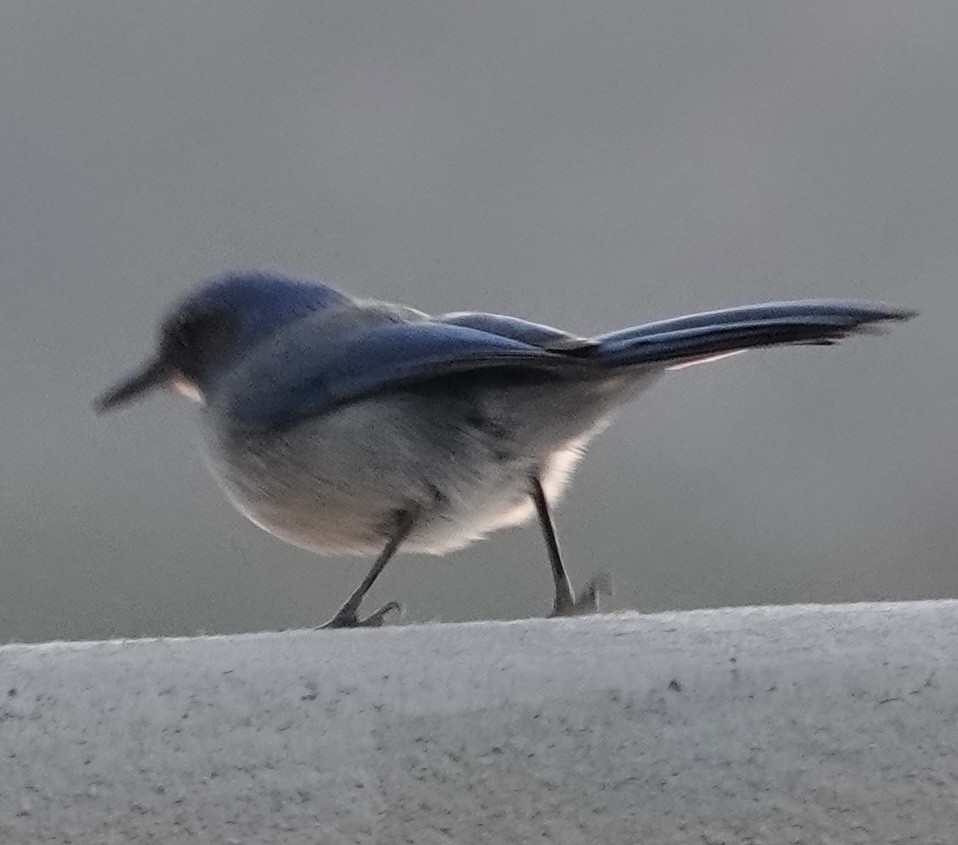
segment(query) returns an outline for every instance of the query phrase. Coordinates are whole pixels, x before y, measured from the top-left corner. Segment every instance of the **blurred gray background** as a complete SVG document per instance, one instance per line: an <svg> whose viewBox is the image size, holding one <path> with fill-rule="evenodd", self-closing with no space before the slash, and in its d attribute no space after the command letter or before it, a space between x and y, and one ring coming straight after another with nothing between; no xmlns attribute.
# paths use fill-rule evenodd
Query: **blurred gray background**
<svg viewBox="0 0 958 845"><path fill-rule="evenodd" d="M752 300L834 295L881 299L922 309L920 320L830 349L775 349L677 373L632 404L594 445L559 513L559 528L576 583L606 569L616 582L615 608L659 609L754 603L958 596L958 338L958 5L950 2L735 3L344 2L8 3L0 7L0 408L0 641L276 629L324 621L363 574L366 560L315 557L273 539L232 511L199 459L193 407L168 395L104 419L91 414L92 397L147 354L163 309L199 278L231 268L265 267L324 278L354 293L400 300L428 310L501 310L585 333ZM508 530L447 559L401 555L388 569L370 600L402 599L412 620L529 616L550 608L550 575L537 528Z"/></svg>

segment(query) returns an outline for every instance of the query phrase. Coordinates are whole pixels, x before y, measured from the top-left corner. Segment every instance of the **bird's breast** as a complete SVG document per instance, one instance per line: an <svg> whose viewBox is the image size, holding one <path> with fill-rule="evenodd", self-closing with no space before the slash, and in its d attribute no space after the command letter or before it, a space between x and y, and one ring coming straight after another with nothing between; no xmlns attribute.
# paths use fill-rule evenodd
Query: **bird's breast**
<svg viewBox="0 0 958 845"><path fill-rule="evenodd" d="M581 396L572 410L564 414L554 395L543 388L518 394L499 392L474 395L397 393L349 405L282 431L251 431L232 427L210 409L205 415L207 447L212 470L237 508L256 524L290 543L319 552L375 553L387 543L401 514L415 514L414 527L402 548L436 554L460 548L494 530L524 521L534 513L529 493L531 476L540 477L551 502L561 494L588 440L604 425L605 414L583 414Z"/></svg>

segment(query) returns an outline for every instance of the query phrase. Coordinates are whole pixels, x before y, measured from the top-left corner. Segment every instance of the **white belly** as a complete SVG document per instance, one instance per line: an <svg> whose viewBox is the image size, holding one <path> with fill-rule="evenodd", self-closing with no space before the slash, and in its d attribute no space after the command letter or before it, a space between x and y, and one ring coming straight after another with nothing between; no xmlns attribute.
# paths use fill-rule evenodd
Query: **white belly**
<svg viewBox="0 0 958 845"><path fill-rule="evenodd" d="M471 396L464 412L461 397L444 396L428 401L422 396L399 394L353 404L280 433L241 435L222 430L214 413L206 414L210 466L236 507L256 524L287 542L321 553L378 554L392 536L401 513L417 514L414 526L402 549L437 554L463 547L494 530L523 522L535 514L529 488L533 475L541 479L548 501L557 502L588 441L606 425L606 413L614 403L606 401L555 403L555 387L536 386L529 390ZM535 402L548 406L537 410Z"/></svg>

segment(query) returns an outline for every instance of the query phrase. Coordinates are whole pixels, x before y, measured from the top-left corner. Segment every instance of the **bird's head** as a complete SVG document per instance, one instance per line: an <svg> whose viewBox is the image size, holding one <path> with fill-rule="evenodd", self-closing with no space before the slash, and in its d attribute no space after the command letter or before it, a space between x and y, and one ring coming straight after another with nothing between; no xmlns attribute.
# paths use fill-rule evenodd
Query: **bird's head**
<svg viewBox="0 0 958 845"><path fill-rule="evenodd" d="M202 401L205 391L217 375L237 362L278 329L317 310L350 302L347 296L325 285L261 273L227 275L205 284L175 305L161 324L155 354L145 365L99 397L94 404L98 412L104 412L138 398L156 387L168 386L196 401Z"/></svg>

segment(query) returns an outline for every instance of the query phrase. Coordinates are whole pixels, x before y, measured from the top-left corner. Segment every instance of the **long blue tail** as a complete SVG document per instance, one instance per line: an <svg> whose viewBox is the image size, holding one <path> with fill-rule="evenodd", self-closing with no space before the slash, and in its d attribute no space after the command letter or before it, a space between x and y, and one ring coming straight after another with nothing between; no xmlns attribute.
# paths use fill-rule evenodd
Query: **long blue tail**
<svg viewBox="0 0 958 845"><path fill-rule="evenodd" d="M830 345L853 333L874 330L876 323L911 319L917 312L889 307L880 304L825 300L807 300L791 302L768 303L720 310L651 323L606 334L595 338L600 345L598 356L612 366L624 366L658 363L676 363L726 354L750 348L789 344Z"/></svg>

